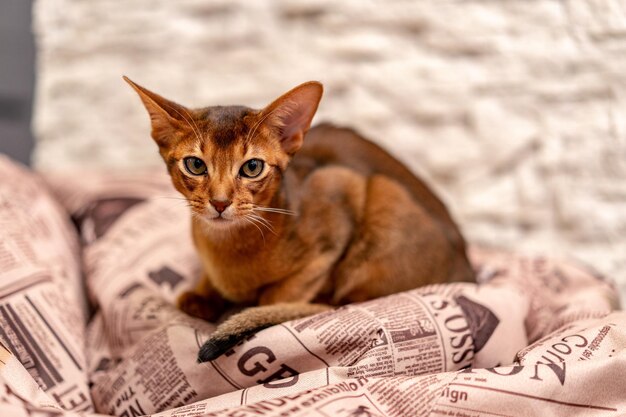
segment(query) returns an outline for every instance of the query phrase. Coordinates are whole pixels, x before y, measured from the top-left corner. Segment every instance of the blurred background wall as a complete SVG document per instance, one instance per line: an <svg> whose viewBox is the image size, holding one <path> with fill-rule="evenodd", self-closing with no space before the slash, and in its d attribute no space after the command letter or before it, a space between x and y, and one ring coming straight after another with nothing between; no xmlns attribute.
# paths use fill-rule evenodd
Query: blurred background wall
<svg viewBox="0 0 626 417"><path fill-rule="evenodd" d="M626 286L626 15L623 2L608 0L467 1L359 0L330 1L160 0L38 0L35 4L35 25L38 53L35 123L37 142L33 163L42 171L76 168L83 170L135 168L161 163L149 135L149 120L137 97L121 79L122 74L165 96L188 105L239 104L261 107L294 85L312 79L323 81L327 90L316 119L354 127L378 143L434 185L454 213L470 241L581 258Z"/></svg>

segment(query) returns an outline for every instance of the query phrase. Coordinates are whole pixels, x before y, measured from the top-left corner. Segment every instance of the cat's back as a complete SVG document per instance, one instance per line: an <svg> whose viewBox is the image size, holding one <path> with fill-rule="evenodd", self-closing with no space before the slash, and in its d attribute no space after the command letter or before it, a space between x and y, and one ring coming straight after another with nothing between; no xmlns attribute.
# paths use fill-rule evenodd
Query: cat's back
<svg viewBox="0 0 626 417"><path fill-rule="evenodd" d="M330 124L320 124L310 129L305 138L303 147L295 156L291 164L291 169L302 179L321 167L332 165L339 165L349 168L366 177L378 174L391 178L405 187L413 197L416 202L420 205L436 220L440 223L452 245L465 256L465 243L461 234L445 206L426 184L418 178L404 165L376 144L364 138L352 129L337 127Z"/></svg>

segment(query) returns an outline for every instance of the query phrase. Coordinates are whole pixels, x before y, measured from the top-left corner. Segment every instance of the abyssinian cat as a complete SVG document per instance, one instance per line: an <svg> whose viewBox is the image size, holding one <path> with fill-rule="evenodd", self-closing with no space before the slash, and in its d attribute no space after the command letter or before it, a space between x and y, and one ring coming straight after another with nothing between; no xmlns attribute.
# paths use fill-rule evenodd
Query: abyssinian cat
<svg viewBox="0 0 626 417"><path fill-rule="evenodd" d="M247 336L265 327L317 313L342 304L367 300L433 283L473 280L473 272L466 255L464 240L445 207L429 188L389 154L351 130L325 124L309 129L324 90L319 82L307 82L292 89L261 110L240 106L219 106L189 109L153 93L124 77L140 96L151 118L152 134L177 190L187 199L192 211L192 235L205 272L197 288L180 296L179 307L189 314L212 321L217 320L229 303L253 305L224 321L199 351L199 361L212 360Z"/></svg>

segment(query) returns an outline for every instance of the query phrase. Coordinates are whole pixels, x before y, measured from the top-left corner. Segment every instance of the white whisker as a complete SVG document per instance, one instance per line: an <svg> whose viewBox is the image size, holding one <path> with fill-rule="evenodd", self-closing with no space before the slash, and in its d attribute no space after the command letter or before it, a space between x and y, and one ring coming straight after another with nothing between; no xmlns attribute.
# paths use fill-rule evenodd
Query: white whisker
<svg viewBox="0 0 626 417"><path fill-rule="evenodd" d="M271 231L268 225L260 220L258 216L251 214L246 215L246 217L252 221L259 225L260 225Z"/></svg>
<svg viewBox="0 0 626 417"><path fill-rule="evenodd" d="M251 215L248 215L251 220L255 220L268 229L269 231L275 235L277 235L275 231L272 226L270 221L260 216L253 214L249 214Z"/></svg>
<svg viewBox="0 0 626 417"><path fill-rule="evenodd" d="M168 209L174 207L179 207L184 204L187 208L192 208L192 206L188 200L184 198L171 197L159 196L155 196L150 198L149 197L148 201L165 200L173 200L172 205L168 205L167 207Z"/></svg>
<svg viewBox="0 0 626 417"><path fill-rule="evenodd" d="M187 200L186 198L182 197L174 196L170 196L159 195L151 197L153 199L172 199Z"/></svg>
<svg viewBox="0 0 626 417"><path fill-rule="evenodd" d="M294 216L296 215L296 213L292 211L286 210L279 210L263 208L254 208L255 211L268 212L272 213L289 215Z"/></svg>
<svg viewBox="0 0 626 417"><path fill-rule="evenodd" d="M295 216L297 214L294 211L285 209L270 207L266 207L255 205L253 205L253 210L258 211L275 213Z"/></svg>
<svg viewBox="0 0 626 417"><path fill-rule="evenodd" d="M257 228L261 234L263 239L264 245L266 244L264 234L261 228L248 217L248 215L245 215L243 218L244 220Z"/></svg>

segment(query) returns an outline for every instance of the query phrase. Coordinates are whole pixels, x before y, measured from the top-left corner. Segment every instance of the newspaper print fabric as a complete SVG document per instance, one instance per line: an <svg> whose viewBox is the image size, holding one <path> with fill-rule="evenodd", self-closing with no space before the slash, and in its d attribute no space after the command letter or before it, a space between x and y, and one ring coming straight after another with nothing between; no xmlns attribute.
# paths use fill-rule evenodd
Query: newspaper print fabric
<svg viewBox="0 0 626 417"><path fill-rule="evenodd" d="M54 405L62 408L83 411L94 410L89 390L84 344L87 311L80 271L79 245L68 215L50 194L42 180L0 155L0 359L2 366L0 374L7 389L0 392L1 403L9 401L7 394L9 390L21 398L31 400L34 405Z"/></svg>
<svg viewBox="0 0 626 417"><path fill-rule="evenodd" d="M95 415L180 417L203 416L410 416L624 415L623 388L626 384L626 314L619 311L615 287L591 270L574 262L507 253L494 249L472 248L470 256L478 272L478 284L434 285L338 309L263 330L211 363L196 363L197 350L216 325L186 316L174 307L176 295L191 287L201 272L190 238L186 204L172 191L166 176L157 174L66 176L49 180L56 195L79 227L83 248L80 260L76 235L63 212L36 176L2 159L0 189L1 257L4 267L0 276L0 287L5 289L1 303L0 416L54 416ZM87 294L82 293L79 268L83 265ZM28 281L33 273L48 276L48 281ZM53 373L62 380L51 385L44 376ZM87 322L86 298L95 310Z"/></svg>

